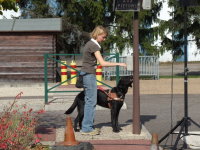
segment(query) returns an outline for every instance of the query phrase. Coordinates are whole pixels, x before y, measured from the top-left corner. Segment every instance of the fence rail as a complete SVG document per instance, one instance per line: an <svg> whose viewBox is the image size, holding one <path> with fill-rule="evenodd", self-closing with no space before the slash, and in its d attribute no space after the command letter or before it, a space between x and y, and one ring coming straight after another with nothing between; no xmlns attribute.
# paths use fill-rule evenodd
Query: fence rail
<svg viewBox="0 0 200 150"><path fill-rule="evenodd" d="M153 77L155 79L159 79L159 61L158 57L154 56L140 56L139 59L139 75L142 76L146 76ZM111 77L115 77L116 75L116 68L114 67L104 67L103 72L104 80L110 80ZM123 67L119 67L119 76L126 76L133 75L133 71L128 70ZM127 57L119 57L119 62L127 62ZM116 59L114 58L109 59L110 62L116 62ZM107 57L106 59L108 59Z"/></svg>
<svg viewBox="0 0 200 150"><path fill-rule="evenodd" d="M75 60L70 57L73 56L75 59L75 56L81 56L81 54L44 54L44 84L45 90L44 88L45 94L45 104L48 104L48 97L49 93L55 93L72 92L80 92L80 90L65 90L67 91L60 90L56 90L56 88L60 86L64 83L69 81L74 78L78 76L77 75L73 77L66 78L66 80L64 81L60 81L60 83L56 83L54 86L50 87L49 86L48 78L49 76L48 71L49 69L48 64L49 62L53 62L56 63L56 71L58 68L60 69L62 68L58 66L61 66L61 63L64 67L65 66L71 70L73 70L78 72L81 70L70 67L70 64L66 64L61 61L64 60L70 62L73 60ZM104 55L109 55L110 59L115 58L118 62L119 56L118 52L117 54L106 54ZM97 80L97 82L99 82L106 86L110 88L112 88L112 87L105 83L101 81ZM116 83L118 82L119 78L119 73L116 74ZM118 72L118 68L119 68L117 65L116 69L117 71ZM61 73L57 73L59 74L60 77L61 75ZM67 74L65 75L69 76ZM70 59L71 58L71 61Z"/></svg>

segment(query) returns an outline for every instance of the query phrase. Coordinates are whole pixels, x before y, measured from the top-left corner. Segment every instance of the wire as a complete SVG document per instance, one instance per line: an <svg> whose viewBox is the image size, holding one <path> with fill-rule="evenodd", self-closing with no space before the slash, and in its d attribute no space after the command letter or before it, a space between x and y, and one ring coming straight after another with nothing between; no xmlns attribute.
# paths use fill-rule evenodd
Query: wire
<svg viewBox="0 0 200 150"><path fill-rule="evenodd" d="M170 112L170 122L171 120L170 124L170 128L172 131L173 125L173 110L172 106L173 108L174 93L174 88L173 90L174 84L174 75L173 77L174 73L174 62L176 59L175 60L173 55L174 47L174 36L175 32L174 29L175 25L174 20L175 22L174 17L175 17L174 14L175 9L172 8L173 15L172 18L173 27L172 34L172 48L173 46L172 53L172 66L171 81L171 94L170 109L171 107ZM173 135L172 133L171 140L171 146L173 142Z"/></svg>
<svg viewBox="0 0 200 150"><path fill-rule="evenodd" d="M171 90L170 105L170 130L172 130L173 126L173 108L174 92L174 87L173 89L174 85L174 61L177 59L174 59L174 36L175 32L173 28L172 33L172 48L173 46L172 51L172 58L171 73ZM174 21L174 10L172 7L173 16L172 14L172 19L173 27L175 26ZM173 143L173 133L171 136L171 146ZM169 140L169 136L168 136L164 145L166 146L167 144L168 138Z"/></svg>
<svg viewBox="0 0 200 150"><path fill-rule="evenodd" d="M174 82L174 75L173 77L174 71L174 60L172 60L172 67L171 82L171 95L170 108L171 108L170 113L170 118L171 124L170 122L171 127L170 125L171 131L173 127L173 107L172 109L173 105L174 95L174 90L173 92L174 88L173 90L174 84L173 80ZM172 145L173 139L173 135L172 133L171 143Z"/></svg>

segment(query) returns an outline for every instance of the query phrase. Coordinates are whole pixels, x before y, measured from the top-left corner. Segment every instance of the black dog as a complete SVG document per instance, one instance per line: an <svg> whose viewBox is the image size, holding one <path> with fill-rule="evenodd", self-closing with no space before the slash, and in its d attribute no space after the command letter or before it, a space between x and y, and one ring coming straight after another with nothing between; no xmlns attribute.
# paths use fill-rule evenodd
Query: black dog
<svg viewBox="0 0 200 150"><path fill-rule="evenodd" d="M122 77L119 81L118 85L117 86L112 88L110 91L108 90L103 91L98 89L97 94L97 105L99 105L106 108L110 108L111 110L111 120L113 131L114 132L119 132L121 129L118 124L118 118L120 110L124 102L125 96L125 95L127 92L129 87L132 87L133 77L134 76L130 76L126 77ZM81 128L81 124L83 119L84 113L84 91L81 91L76 97L73 103L69 109L64 113L67 114L71 114L77 106L78 114L74 121L74 129L75 131L79 131L77 128L77 123L79 123L80 130Z"/></svg>

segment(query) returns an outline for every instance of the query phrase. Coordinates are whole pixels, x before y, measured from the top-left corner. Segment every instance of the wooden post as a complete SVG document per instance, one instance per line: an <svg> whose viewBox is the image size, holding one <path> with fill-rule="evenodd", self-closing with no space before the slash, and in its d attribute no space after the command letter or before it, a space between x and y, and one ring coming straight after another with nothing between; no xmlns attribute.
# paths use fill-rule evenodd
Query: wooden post
<svg viewBox="0 0 200 150"><path fill-rule="evenodd" d="M134 86L133 91L133 134L139 134L141 133L140 116L140 98L139 75L139 30L138 28L139 24L139 20L138 18L139 14L136 10L134 13L133 24L133 88Z"/></svg>

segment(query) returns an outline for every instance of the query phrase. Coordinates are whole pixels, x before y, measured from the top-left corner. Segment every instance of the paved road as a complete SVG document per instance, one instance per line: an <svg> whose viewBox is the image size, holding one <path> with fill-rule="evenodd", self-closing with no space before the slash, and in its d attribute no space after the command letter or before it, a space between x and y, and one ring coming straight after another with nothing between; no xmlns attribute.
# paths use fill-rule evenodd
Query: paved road
<svg viewBox="0 0 200 150"><path fill-rule="evenodd" d="M168 76L172 75L173 72L173 75L183 75L184 71L184 63L177 62L175 63L160 63L159 68L159 75L162 76ZM187 66L189 71L188 72L189 75L200 75L200 62L188 62Z"/></svg>
<svg viewBox="0 0 200 150"><path fill-rule="evenodd" d="M165 134L169 132L171 128L171 123L173 128L177 123L177 121L180 121L184 116L184 95L179 94L181 95L142 95L141 98L141 120L142 122L149 131L149 132L154 133L154 132L158 133L159 137L162 138ZM199 106L200 108L199 97L200 95L189 95L188 98L188 109L189 115L193 120L199 124L200 124L200 119ZM192 123L190 127L189 126L189 131L200 131L200 128L196 126ZM165 145L166 140L165 142L164 140L161 145ZM170 142L170 140L168 140L168 145ZM177 131L181 130L179 129L179 127ZM176 138L175 136L173 142Z"/></svg>

